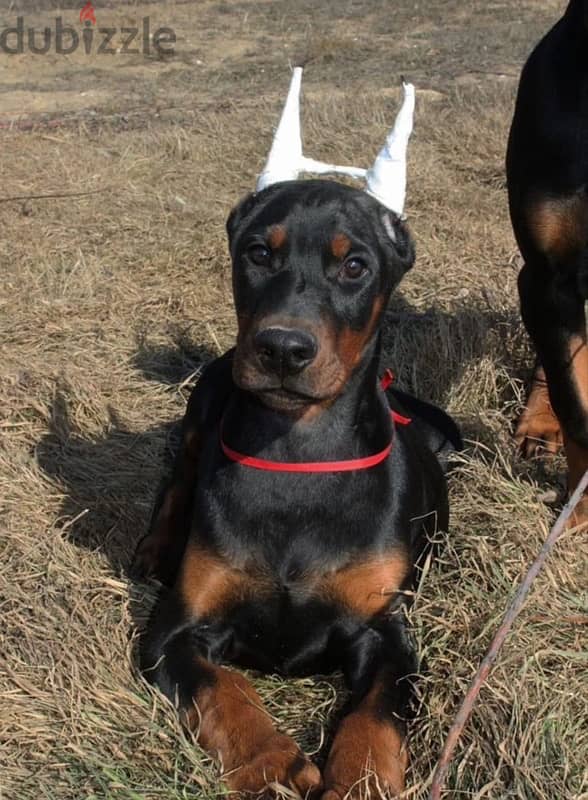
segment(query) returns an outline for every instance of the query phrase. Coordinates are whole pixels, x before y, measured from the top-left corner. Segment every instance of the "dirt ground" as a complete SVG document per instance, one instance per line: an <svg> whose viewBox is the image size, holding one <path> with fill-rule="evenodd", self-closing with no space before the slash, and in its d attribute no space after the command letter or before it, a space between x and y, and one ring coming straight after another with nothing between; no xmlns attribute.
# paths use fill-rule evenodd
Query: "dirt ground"
<svg viewBox="0 0 588 800"><path fill-rule="evenodd" d="M130 582L126 572L135 543L146 529L154 493L189 391L205 362L231 346L235 332L223 222L233 204L255 185L289 81L289 65L306 57L303 109L305 150L315 158L368 166L380 146L397 109L399 75L407 75L419 88L416 127L411 147L407 212L418 250L417 265L400 287L385 320L385 358L402 386L447 406L462 423L469 447L451 485L453 520L445 551L426 576L412 616L421 655L426 661L422 706L412 727L408 798L425 799L436 759L457 706L515 588L554 519L563 487L563 462L526 462L518 457L510 434L522 404L531 358L517 308L516 277L520 263L507 216L503 158L519 70L531 47L563 11L564 0L339 0L209 0L95 4L98 26L168 26L176 32L175 53L91 54L0 55L0 551L0 796L9 800L216 798L224 794L216 768L182 732L172 709L137 676L133 658L136 630L144 622L157 587ZM586 538L568 533L558 545L482 694L450 771L448 798L588 799L586 701ZM256 684L278 722L311 752L319 751L343 692L338 677L292 681L256 676ZM54 27L56 17L80 31L80 3L9 1L0 8L0 32L23 15L25 28Z"/></svg>

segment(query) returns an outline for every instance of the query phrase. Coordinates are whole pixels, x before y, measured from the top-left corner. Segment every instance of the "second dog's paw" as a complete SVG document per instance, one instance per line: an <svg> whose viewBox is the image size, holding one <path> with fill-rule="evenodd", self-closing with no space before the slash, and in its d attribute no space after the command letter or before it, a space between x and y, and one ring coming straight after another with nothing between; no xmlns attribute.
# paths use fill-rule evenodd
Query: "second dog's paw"
<svg viewBox="0 0 588 800"><path fill-rule="evenodd" d="M554 413L550 403L546 384L535 383L533 387L525 408L518 421L515 432L515 439L524 457L529 458L535 457L545 454L551 455L557 453L563 445L563 439L560 424Z"/></svg>

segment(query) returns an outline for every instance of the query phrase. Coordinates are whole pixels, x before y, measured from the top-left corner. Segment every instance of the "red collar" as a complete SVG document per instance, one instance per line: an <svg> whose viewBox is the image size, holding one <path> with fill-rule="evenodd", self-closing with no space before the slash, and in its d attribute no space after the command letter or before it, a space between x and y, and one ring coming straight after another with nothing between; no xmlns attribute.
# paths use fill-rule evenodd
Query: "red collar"
<svg viewBox="0 0 588 800"><path fill-rule="evenodd" d="M373 455L362 458L338 461L312 462L280 462L262 459L242 454L228 447L222 436L222 426L220 442L223 453L230 460L244 466L266 471L296 473L326 473L343 472L366 469L378 465L386 459L392 450L393 440L381 451ZM381 387L384 391L390 386L394 379L392 371L387 369L381 381ZM394 423L402 425L410 425L411 419L398 414L391 410L390 414Z"/></svg>

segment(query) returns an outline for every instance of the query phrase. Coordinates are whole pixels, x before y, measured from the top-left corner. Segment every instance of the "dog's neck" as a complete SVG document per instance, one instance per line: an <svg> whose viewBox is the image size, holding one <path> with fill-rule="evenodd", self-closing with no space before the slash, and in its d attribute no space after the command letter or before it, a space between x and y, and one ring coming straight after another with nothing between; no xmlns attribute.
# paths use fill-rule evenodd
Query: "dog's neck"
<svg viewBox="0 0 588 800"><path fill-rule="evenodd" d="M230 447L246 454L281 461L315 461L352 458L368 455L384 447L390 438L390 423L387 403L378 382L379 342L375 339L368 347L360 363L351 376L343 392L330 403L321 407L310 407L295 415L272 410L250 393L239 390L228 404L223 425L223 434Z"/></svg>

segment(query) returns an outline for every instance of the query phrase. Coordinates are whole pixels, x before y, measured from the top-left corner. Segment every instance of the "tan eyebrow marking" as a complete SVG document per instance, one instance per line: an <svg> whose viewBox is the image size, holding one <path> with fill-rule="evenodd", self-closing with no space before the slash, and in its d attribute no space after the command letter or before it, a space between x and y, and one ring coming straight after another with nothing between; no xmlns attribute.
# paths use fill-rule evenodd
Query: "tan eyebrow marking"
<svg viewBox="0 0 588 800"><path fill-rule="evenodd" d="M268 243L273 250L276 250L280 248L286 243L287 233L285 226L281 225L274 225L269 228L268 235Z"/></svg>
<svg viewBox="0 0 588 800"><path fill-rule="evenodd" d="M352 246L350 238L342 233L336 233L331 242L331 251L336 259L343 259L349 252Z"/></svg>

